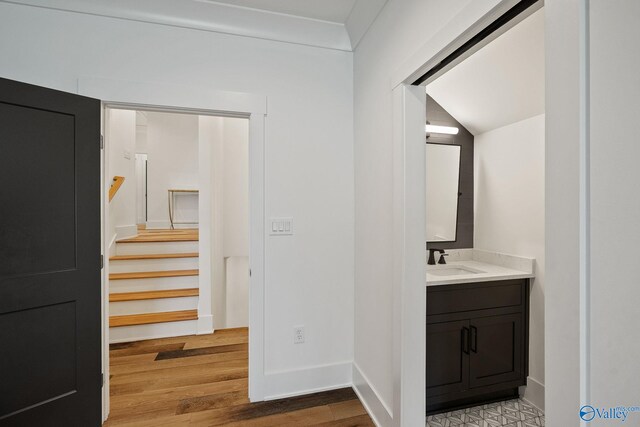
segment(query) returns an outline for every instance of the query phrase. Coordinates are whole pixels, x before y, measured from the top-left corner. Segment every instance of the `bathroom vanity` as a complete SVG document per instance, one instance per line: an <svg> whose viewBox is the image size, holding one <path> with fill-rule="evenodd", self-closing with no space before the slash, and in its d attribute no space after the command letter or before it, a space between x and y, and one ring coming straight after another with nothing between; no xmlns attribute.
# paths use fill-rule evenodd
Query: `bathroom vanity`
<svg viewBox="0 0 640 427"><path fill-rule="evenodd" d="M450 262L427 267L426 330L426 378L427 412L432 413L488 402L518 397L518 387L525 385L528 372L529 282L533 275L533 259L517 257L472 249L449 251Z"/></svg>

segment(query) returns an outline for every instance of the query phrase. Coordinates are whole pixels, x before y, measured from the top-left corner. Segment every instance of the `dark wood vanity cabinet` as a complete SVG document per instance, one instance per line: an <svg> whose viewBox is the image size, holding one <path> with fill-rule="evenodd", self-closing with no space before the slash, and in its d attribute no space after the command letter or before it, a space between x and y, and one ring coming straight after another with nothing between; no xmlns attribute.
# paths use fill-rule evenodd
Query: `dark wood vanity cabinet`
<svg viewBox="0 0 640 427"><path fill-rule="evenodd" d="M427 412L431 413L453 408L514 397L518 395L518 386L525 385L528 372L528 330L529 290L528 279L519 279L491 282L434 286L427 288L426 362Z"/></svg>

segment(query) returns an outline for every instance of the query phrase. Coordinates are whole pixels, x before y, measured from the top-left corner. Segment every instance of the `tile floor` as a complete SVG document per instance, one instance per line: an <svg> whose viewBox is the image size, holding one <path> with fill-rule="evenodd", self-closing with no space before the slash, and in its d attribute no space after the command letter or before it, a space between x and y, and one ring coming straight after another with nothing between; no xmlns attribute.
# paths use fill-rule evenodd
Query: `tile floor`
<svg viewBox="0 0 640 427"><path fill-rule="evenodd" d="M544 413L532 406L519 399L511 400L484 405L433 415L427 416L426 421L426 427L494 427L498 426L515 427L532 427L545 426Z"/></svg>

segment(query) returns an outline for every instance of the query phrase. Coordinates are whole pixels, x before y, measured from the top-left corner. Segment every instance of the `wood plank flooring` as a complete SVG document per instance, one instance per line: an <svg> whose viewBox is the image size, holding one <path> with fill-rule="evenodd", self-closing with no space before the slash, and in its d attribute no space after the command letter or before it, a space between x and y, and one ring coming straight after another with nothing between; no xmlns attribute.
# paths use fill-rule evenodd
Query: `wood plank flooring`
<svg viewBox="0 0 640 427"><path fill-rule="evenodd" d="M254 426L258 427L281 426L335 426L354 427L374 425L353 391L349 388L266 402L248 403L248 336L246 328L218 330L210 335L179 337L118 344L112 344L110 348L111 413L104 427L122 426L133 427L182 426Z"/></svg>

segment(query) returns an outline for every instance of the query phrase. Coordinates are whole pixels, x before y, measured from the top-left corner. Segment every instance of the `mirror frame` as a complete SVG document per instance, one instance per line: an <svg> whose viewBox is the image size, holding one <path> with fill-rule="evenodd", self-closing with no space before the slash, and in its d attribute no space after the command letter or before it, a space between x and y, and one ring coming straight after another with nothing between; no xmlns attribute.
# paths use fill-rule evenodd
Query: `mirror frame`
<svg viewBox="0 0 640 427"><path fill-rule="evenodd" d="M440 142L431 142L427 139L425 142L426 144L451 146L455 146L459 147L458 177L457 186L456 210L455 229L455 235L454 240L444 240L430 241L426 240L426 245L431 244L445 243L449 243L456 242L458 237L458 223L460 204L460 197L463 195L460 191L461 171L462 161L462 148L463 148L461 144L448 143ZM426 150L425 146L425 167L426 165Z"/></svg>

